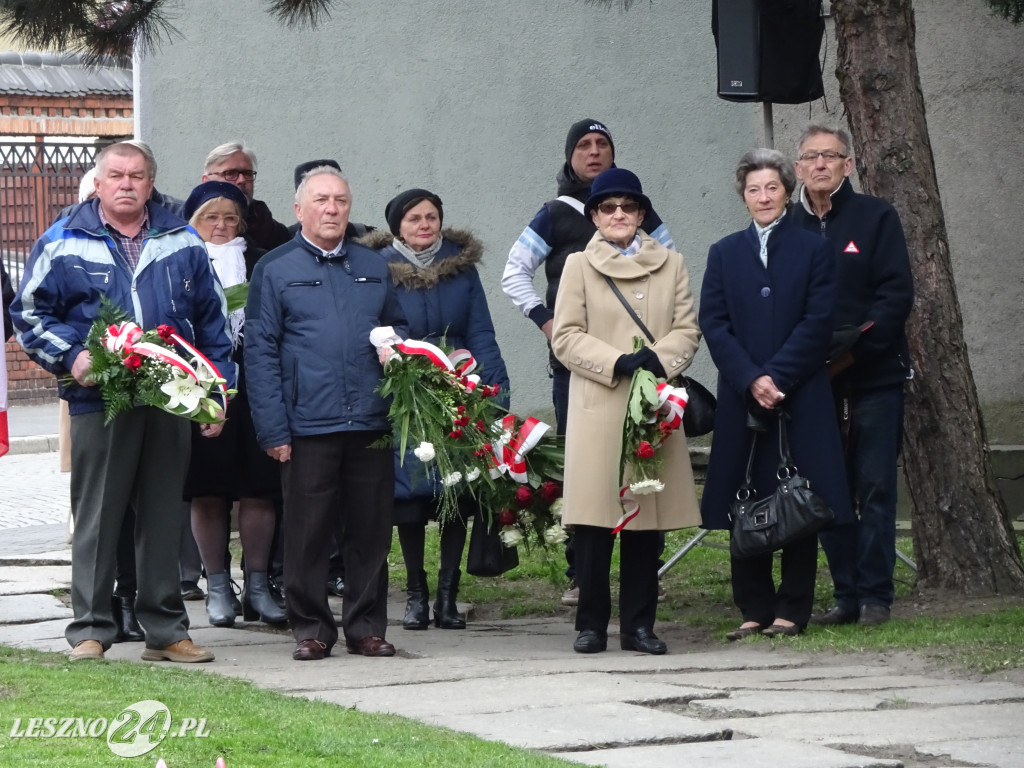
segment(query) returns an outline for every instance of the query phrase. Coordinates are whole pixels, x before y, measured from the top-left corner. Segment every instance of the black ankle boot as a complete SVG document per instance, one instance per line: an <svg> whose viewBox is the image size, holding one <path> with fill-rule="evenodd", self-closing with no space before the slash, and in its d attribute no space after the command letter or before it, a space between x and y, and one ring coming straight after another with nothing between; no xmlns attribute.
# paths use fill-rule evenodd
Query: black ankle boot
<svg viewBox="0 0 1024 768"><path fill-rule="evenodd" d="M434 621L436 626L445 629L465 629L466 625L465 617L459 613L456 604L456 600L461 573L459 569L443 569L439 571L437 595L434 605Z"/></svg>
<svg viewBox="0 0 1024 768"><path fill-rule="evenodd" d="M139 642L145 639L144 633L137 620L134 604L134 598L114 594L111 599L112 611L117 630L114 642Z"/></svg>
<svg viewBox="0 0 1024 768"><path fill-rule="evenodd" d="M270 594L268 572L251 571L246 574L245 583L242 599L244 620L253 621L258 618L262 621L269 624L278 624L286 622L287 614L285 610L278 607Z"/></svg>
<svg viewBox="0 0 1024 768"><path fill-rule="evenodd" d="M405 630L426 630L429 625L429 594L425 571L421 571L417 574L408 576L407 589L408 598L402 624Z"/></svg>

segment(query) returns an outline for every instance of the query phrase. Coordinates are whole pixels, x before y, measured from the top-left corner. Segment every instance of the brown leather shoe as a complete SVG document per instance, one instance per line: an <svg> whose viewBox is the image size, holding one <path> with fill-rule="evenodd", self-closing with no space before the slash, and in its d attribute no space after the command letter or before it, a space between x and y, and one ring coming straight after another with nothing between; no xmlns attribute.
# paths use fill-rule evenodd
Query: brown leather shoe
<svg viewBox="0 0 1024 768"><path fill-rule="evenodd" d="M369 657L390 657L395 655L396 651L395 647L382 638L377 636L367 636L355 642L347 641L346 645L348 653L353 654L359 654Z"/></svg>
<svg viewBox="0 0 1024 768"><path fill-rule="evenodd" d="M298 642L292 654L294 660L298 661L321 660L330 654L330 650L326 644L316 639L307 639Z"/></svg>
<svg viewBox="0 0 1024 768"><path fill-rule="evenodd" d="M83 640L76 645L72 650L69 657L69 661L92 660L104 660L104 652L100 642L93 640Z"/></svg>
<svg viewBox="0 0 1024 768"><path fill-rule="evenodd" d="M196 645L188 637L164 648L156 649L146 647L141 656L142 660L149 661L168 661L180 663L196 663L213 661L215 657L213 653L207 649Z"/></svg>

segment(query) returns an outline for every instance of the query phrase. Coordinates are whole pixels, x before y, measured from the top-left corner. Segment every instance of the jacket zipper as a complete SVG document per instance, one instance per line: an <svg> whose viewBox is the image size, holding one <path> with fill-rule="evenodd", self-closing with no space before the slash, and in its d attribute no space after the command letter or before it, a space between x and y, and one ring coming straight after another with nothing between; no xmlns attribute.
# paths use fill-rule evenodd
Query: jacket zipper
<svg viewBox="0 0 1024 768"><path fill-rule="evenodd" d="M169 293L172 312L176 314L176 305L174 300L173 291L173 282L171 277L170 272L169 266L167 266L166 271L169 289Z"/></svg>
<svg viewBox="0 0 1024 768"><path fill-rule="evenodd" d="M109 284L109 272L95 272L88 270L84 267L80 265L74 265L74 267L83 271L87 274L91 276L98 276L102 275L104 278L104 284Z"/></svg>

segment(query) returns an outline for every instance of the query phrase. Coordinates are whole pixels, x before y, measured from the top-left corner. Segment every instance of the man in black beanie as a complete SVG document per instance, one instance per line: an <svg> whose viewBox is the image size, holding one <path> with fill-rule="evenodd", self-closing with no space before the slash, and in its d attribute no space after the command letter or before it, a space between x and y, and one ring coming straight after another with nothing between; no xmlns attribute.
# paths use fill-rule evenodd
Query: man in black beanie
<svg viewBox="0 0 1024 768"><path fill-rule="evenodd" d="M332 159L319 159L304 162L296 166L294 172L294 182L296 191L304 176L311 170L318 167L326 166L341 171L341 167L337 161ZM354 239L359 238L376 229L372 226L349 221L345 234L345 239ZM290 235L294 237L301 225L297 222L288 228ZM334 561L332 557L332 569L334 566Z"/></svg>
<svg viewBox="0 0 1024 768"><path fill-rule="evenodd" d="M565 143L565 163L556 175L558 197L544 204L510 250L502 281L502 288L524 315L534 322L550 342L555 299L565 261L569 254L584 250L597 229L590 218L584 214L584 204L594 178L614 165L615 146L609 129L599 121L587 117L570 126ZM568 408L569 372L548 350L553 387L553 397L558 435L564 435ZM644 230L668 249L674 249L674 242L656 212L650 210L644 218ZM568 589L561 599L564 605L576 605L578 596L574 578L574 554L571 538L566 547ZM534 275L542 263L547 280L546 298L542 300L533 286Z"/></svg>

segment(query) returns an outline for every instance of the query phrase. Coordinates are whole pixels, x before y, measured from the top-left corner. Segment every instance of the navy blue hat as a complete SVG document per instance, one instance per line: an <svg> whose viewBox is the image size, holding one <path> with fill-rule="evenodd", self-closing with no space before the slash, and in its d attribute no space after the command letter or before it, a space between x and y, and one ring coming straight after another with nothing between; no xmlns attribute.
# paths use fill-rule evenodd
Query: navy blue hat
<svg viewBox="0 0 1024 768"><path fill-rule="evenodd" d="M294 172L294 183L297 190L303 178L307 173L315 168L326 166L334 168L340 172L341 168L337 161L330 159L321 159L317 160L313 160L302 163L296 166Z"/></svg>
<svg viewBox="0 0 1024 768"><path fill-rule="evenodd" d="M637 201L644 211L650 212L652 208L650 200L643 193L641 182L637 176L629 170L613 167L596 176L591 185L590 194L585 204L585 213L589 217L598 204L607 198L615 196L623 196Z"/></svg>
<svg viewBox="0 0 1024 768"><path fill-rule="evenodd" d="M389 228L393 235L398 236L401 222L405 215L410 209L424 200L428 200L437 208L439 219L443 224L443 207L441 199L436 195L428 190L420 188L414 188L402 192L395 196L386 206L385 215Z"/></svg>
<svg viewBox="0 0 1024 768"><path fill-rule="evenodd" d="M604 124L591 118L586 118L575 123L571 126L567 134L565 146L565 157L567 163L571 163L571 159L576 146L583 137L590 133L599 133L606 137L611 147L613 158L615 151L614 143L609 130Z"/></svg>
<svg viewBox="0 0 1024 768"><path fill-rule="evenodd" d="M186 220L191 220L196 211L209 201L218 198L227 198L237 205L242 219L246 218L248 210L248 203L242 191L235 185L227 182L212 180L201 183L195 187L189 195L184 205L184 216Z"/></svg>

